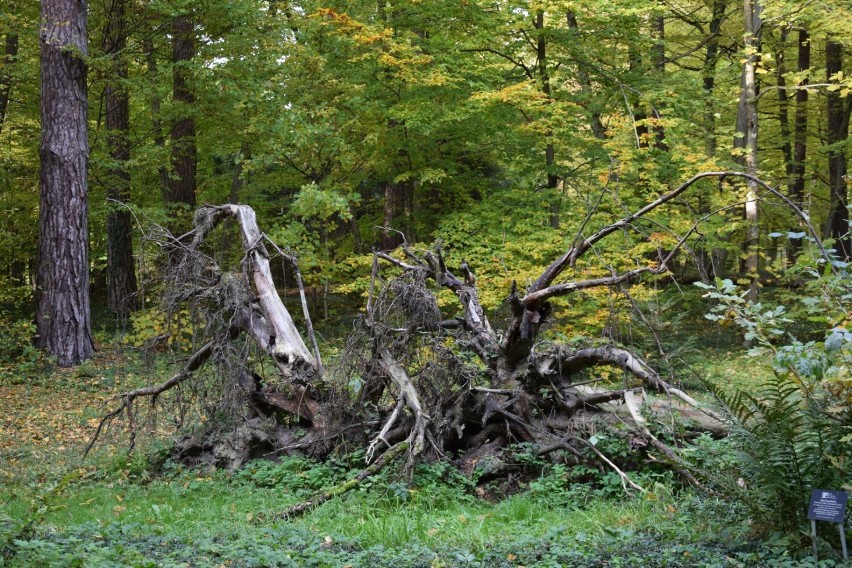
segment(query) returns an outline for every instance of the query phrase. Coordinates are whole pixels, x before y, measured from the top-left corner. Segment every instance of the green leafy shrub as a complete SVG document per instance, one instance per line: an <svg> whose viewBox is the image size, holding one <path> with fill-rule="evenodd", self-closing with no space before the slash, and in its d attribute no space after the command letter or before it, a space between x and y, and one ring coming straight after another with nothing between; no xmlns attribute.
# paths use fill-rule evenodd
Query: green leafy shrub
<svg viewBox="0 0 852 568"><path fill-rule="evenodd" d="M27 377L42 373L49 365L49 359L42 351L35 347L33 340L36 334L36 327L34 323L25 319L15 319L9 314L5 312L0 312L0 328L3 332L0 336L0 379L6 379L16 383L25 381Z"/></svg>
<svg viewBox="0 0 852 568"><path fill-rule="evenodd" d="M190 321L191 315L187 309L183 309L177 314L170 316L159 309L149 309L147 310L134 312L130 318L132 330L124 339L125 344L135 347L166 347L186 351L190 350L193 344L193 326Z"/></svg>
<svg viewBox="0 0 852 568"><path fill-rule="evenodd" d="M286 457L277 462L265 460L256 460L249 463L234 474L233 481L239 485L250 485L256 487L270 488L274 487L284 491L301 494L313 492L336 483L339 477L335 472L331 465L296 457Z"/></svg>
<svg viewBox="0 0 852 568"><path fill-rule="evenodd" d="M849 308L852 304L852 289L848 274L840 272L826 276L813 272L816 278L808 289L820 291L818 295L802 297L805 311L819 311L821 321L830 325L822 341L800 342L792 333L792 322L783 306L771 307L747 302L744 295L729 281L718 281L715 287L699 285L709 290L706 296L719 302L707 317L715 321L737 323L752 343L751 355L772 368L773 376L754 390L726 390L714 385L708 385L727 411L733 427L731 441L737 453L745 487L744 492L757 528L767 532L778 530L792 536L802 534L811 490L819 488L852 489L852 469L848 466L852 455L852 336L847 329Z"/></svg>

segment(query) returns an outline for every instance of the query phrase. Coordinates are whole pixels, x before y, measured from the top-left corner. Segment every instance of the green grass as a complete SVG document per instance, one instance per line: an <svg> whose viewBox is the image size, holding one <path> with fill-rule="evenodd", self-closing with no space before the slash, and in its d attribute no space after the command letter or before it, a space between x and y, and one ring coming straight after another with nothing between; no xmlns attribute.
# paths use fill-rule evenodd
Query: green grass
<svg viewBox="0 0 852 568"><path fill-rule="evenodd" d="M12 529L42 504L44 510L34 535L17 543L14 556L5 559L8 566L418 566L431 567L468 566L737 566L770 565L779 554L751 542L742 514L733 504L656 484L645 496L598 498L591 487L569 487L549 497L525 491L493 504L475 497L466 486L441 469L422 469L410 491L403 491L392 473L384 473L368 487L331 501L298 519L258 522L259 514L276 512L312 493L296 481L306 477L286 463L262 466L252 475L217 472L202 477L186 471L145 481L122 469L102 476L97 470L71 483L63 491L42 499L47 487L19 487L14 496L5 495L0 508L0 549L4 543L2 526ZM271 473L285 472L281 483L265 487ZM326 483L347 474L331 472ZM306 482L313 488L320 479Z"/></svg>
<svg viewBox="0 0 852 568"><path fill-rule="evenodd" d="M754 542L740 506L683 490L669 477L648 477L640 481L650 490L644 495L625 497L618 484L575 483L563 470L552 470L530 488L495 502L483 499L472 483L444 465L419 469L413 488L406 487L391 467L361 487L295 520L258 522L363 468L360 458L350 456L325 464L296 459L252 464L239 473L189 471L168 462L162 470L151 467L164 456L162 432L140 440L140 449L127 457L121 427L114 429L86 462L79 455L110 392L141 383L151 362L129 356L117 363L109 353L77 370L59 370L30 383L0 383L0 398L7 412L0 422L0 566L352 566L379 567L420 566L434 568L457 566L797 566L782 552ZM714 356L698 363L699 373L711 380L746 386L758 378L753 360ZM51 489L70 470L80 474L60 491ZM32 533L12 544L25 522L35 520Z"/></svg>
<svg viewBox="0 0 852 568"><path fill-rule="evenodd" d="M313 531L352 538L366 545L400 546L412 540L432 541L440 545L486 547L498 542L504 534L521 531L529 535L542 535L554 526L568 524L575 530L591 534L600 533L611 526L652 527L672 518L673 498L659 496L612 500L588 499L588 504L582 507L582 495L577 495L578 504L564 503L568 494L553 502L524 492L493 504L451 487L434 484L410 490L404 500L383 486L395 484L385 478L375 481L373 487L335 499L295 522ZM310 495L310 489L287 490L295 485L289 479L277 487L258 487L224 471L201 477L187 471L170 479L158 479L145 483L128 479L126 470L97 479L82 479L46 501L43 521L46 526L61 528L90 523L101 525L117 522L130 525L149 526L153 530L188 537L200 532L214 532L228 528L250 528L258 516L278 512ZM0 510L7 517L23 519L31 512L34 500L47 491L48 485L19 487L5 494ZM97 478L97 472L86 475Z"/></svg>
<svg viewBox="0 0 852 568"><path fill-rule="evenodd" d="M39 533L46 544L53 542L46 535L86 534L106 543L139 548L150 535L186 543L197 541L200 534L224 539L263 540L268 531L307 535L322 546L340 542L359 550L405 550L415 542L435 554L435 559L455 565L455 553L480 558L496 550L510 550L515 541L519 552L533 543L545 543L557 537L567 541L579 537L591 543L610 540L617 531L629 531L630 535L653 534L662 549L667 542L715 544L723 525L710 523L695 524L693 514L679 515L680 508L698 506L703 502L690 492L676 497L660 486L658 493L630 498L600 500L577 495L576 503L568 503L569 491L552 500L522 492L494 504L474 497L464 487L436 481L428 469L421 478L421 486L402 493L389 476L383 476L366 489L335 499L298 520L256 523L259 514L276 512L311 493L288 478L275 487L257 487L250 476L217 472L203 477L187 472L142 483L123 470L97 479L96 471L42 502L37 499L46 488L20 488L12 498L6 497L0 509L0 518L23 519L33 514L33 501L44 506ZM29 551L24 544L24 554L16 560L24 565L28 554L48 554L43 550ZM269 466L266 471L288 470L287 465Z"/></svg>

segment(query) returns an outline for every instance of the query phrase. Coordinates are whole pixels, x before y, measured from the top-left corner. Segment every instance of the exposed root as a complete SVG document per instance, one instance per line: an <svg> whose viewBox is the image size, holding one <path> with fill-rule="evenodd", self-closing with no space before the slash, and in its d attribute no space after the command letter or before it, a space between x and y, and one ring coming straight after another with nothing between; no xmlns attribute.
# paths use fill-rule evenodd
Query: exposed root
<svg viewBox="0 0 852 568"><path fill-rule="evenodd" d="M255 453L274 456L292 450L322 457L344 442L366 450L367 467L355 478L277 516L296 516L352 488L406 451L405 472L410 475L417 462L456 456L466 472L491 459L499 471L503 448L524 441L546 453L560 447L578 458L583 445L618 475L626 492L645 490L614 462L577 433L590 421L620 422L695 485L699 484L676 450L657 439L643 414L640 397L645 391L659 393L693 408L722 424L722 420L658 374L647 362L624 347L612 344L574 349L565 344L542 349L538 332L552 314L551 298L594 287L618 287L649 274L663 274L679 250L685 250L697 224L678 238L674 250L661 252L658 263L583 281L558 281L565 271L607 236L630 228L645 215L676 198L700 179L737 174L717 172L699 175L642 208L588 236L582 234L523 291L514 283L509 293L509 321L502 333L496 333L480 303L473 272L465 261L455 274L447 265L439 245L430 250L415 250L403 239L401 254L378 252L373 257L366 313L356 324L339 368L323 369L295 257L270 241L259 229L252 209L236 205L199 208L194 231L167 243L181 250L173 274L169 275L166 306L172 311L188 304L200 323L196 330L207 341L168 382L120 394L117 407L102 418L87 452L110 421L126 411L134 441L134 404L141 396L155 401L159 395L187 381L209 359L215 360L221 398L231 397L236 418L253 426L272 423L275 434L263 439L248 428L259 448L235 442L233 464ZM284 259L297 278L308 341L304 340L283 303L273 282L267 245ZM206 239L225 218L234 218L241 228L242 256L240 267L229 271L217 265ZM578 374L601 364L621 369L632 378L614 389L591 388L596 379L574 382ZM440 305L430 281L452 292L457 300L455 313ZM249 354L273 362L264 369L250 360ZM193 448L229 443L221 438L195 444Z"/></svg>
<svg viewBox="0 0 852 568"><path fill-rule="evenodd" d="M370 443L365 453L365 460L368 464L373 461L373 458L376 450L380 443L384 444L388 447L392 447L387 440L388 433L395 424L405 403L404 398L400 398L397 403L393 411L380 432L373 439Z"/></svg>

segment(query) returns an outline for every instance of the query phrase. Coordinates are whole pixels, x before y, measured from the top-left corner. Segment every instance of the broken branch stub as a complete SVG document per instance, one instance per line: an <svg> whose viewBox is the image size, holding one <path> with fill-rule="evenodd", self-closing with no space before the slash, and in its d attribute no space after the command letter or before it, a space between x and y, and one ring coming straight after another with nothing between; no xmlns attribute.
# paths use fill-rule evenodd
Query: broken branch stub
<svg viewBox="0 0 852 568"><path fill-rule="evenodd" d="M275 338L274 343L267 347L269 353L277 363L288 370L301 361L315 370L316 361L304 342L276 289L270 268L269 256L263 244L263 236L257 225L255 213L250 207L243 205L226 205L232 216L237 219L241 230L244 251L250 260L250 269L255 286L258 301L262 311L267 317L271 335Z"/></svg>

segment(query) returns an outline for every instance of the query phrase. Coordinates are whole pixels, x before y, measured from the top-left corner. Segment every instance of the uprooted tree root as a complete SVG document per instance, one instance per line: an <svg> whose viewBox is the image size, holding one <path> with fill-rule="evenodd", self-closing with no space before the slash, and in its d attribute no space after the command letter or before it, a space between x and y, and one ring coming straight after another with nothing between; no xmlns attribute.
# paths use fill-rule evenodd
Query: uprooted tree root
<svg viewBox="0 0 852 568"><path fill-rule="evenodd" d="M151 400L197 377L200 369L211 363L224 387L217 392L238 410L238 419L224 426L213 424L176 444L175 456L188 462L237 468L253 457L268 455L308 455L321 458L343 445L364 448L368 465L355 479L283 512L283 516L297 515L353 487L398 457L404 457L403 470L410 475L416 462L450 458L467 474L487 461L491 477L512 467L500 458L507 447L517 443L533 444L540 456L560 451L579 460L590 453L619 475L626 491L643 489L583 435L591 421L618 423L637 445L647 448L694 484L700 483L678 451L653 435L642 412L646 392L661 394L668 407L689 413L702 429L725 431L723 421L660 376L652 367L624 346L609 344L572 348L564 344L536 345L537 332L552 313L551 299L585 289L620 286L649 274L662 274L696 228L681 236L672 250L660 254L656 264L585 281L558 282L561 274L609 234L628 228L647 213L677 197L703 177L750 176L715 171L699 175L654 202L585 238L581 234L564 254L549 265L523 293L513 285L508 301L512 313L504 333L496 334L480 303L474 279L465 263L457 276L447 267L439 248L417 252L403 241L398 255L375 252L365 316L359 317L338 372L324 375L295 258L272 244L258 228L253 210L241 205L206 206L197 210L194 231L172 242L171 280L167 290L167 309L190 304L202 323L199 330L207 339L174 376L161 384L129 391L116 398L117 406L103 418L92 441L93 445L106 423L125 413L134 439L134 415L139 398ZM297 277L310 349L280 298L273 281L268 246L285 260ZM240 228L243 254L240 271L222 269L205 248L205 239L220 222L235 218ZM633 380L617 389L598 388L594 381L576 382L580 371L602 365L619 368ZM436 286L451 290L461 307L456 317L444 319L436 301ZM271 361L274 371L260 369L249 357ZM792 205L809 227L808 218ZM778 193L758 180L768 193ZM357 392L344 385L358 383Z"/></svg>

